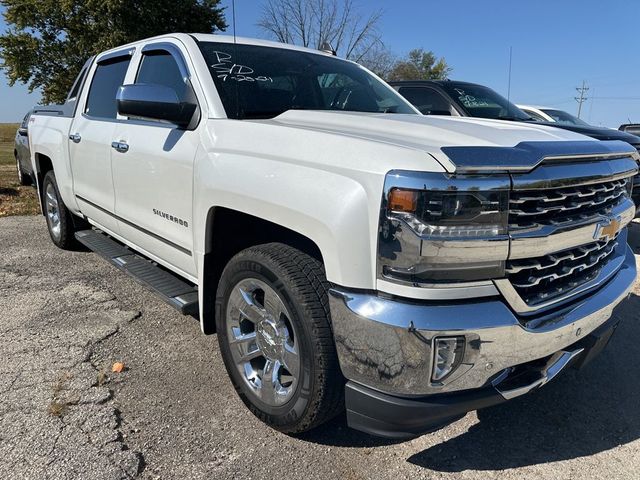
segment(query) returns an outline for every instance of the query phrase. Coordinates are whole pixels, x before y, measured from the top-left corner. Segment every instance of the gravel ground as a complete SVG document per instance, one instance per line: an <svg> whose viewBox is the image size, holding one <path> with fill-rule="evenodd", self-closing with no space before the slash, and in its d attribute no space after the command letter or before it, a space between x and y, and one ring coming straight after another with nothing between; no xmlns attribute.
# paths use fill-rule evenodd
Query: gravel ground
<svg viewBox="0 0 640 480"><path fill-rule="evenodd" d="M64 252L51 245L42 217L0 218L0 310L3 314L0 330L0 478L78 478L85 479L156 478L197 479L344 478L348 479L451 478L584 478L621 479L640 478L640 418L637 399L640 395L640 287L617 314L625 320L607 350L594 363L581 372L569 371L561 379L528 396L497 407L474 413L438 432L403 443L389 442L349 430L342 417L302 437L292 438L269 429L250 414L236 396L224 371L215 336L203 336L195 319L179 315L131 279L89 252ZM631 237L635 251L640 254L640 224L634 224ZM127 365L123 373L111 373L114 361Z"/></svg>

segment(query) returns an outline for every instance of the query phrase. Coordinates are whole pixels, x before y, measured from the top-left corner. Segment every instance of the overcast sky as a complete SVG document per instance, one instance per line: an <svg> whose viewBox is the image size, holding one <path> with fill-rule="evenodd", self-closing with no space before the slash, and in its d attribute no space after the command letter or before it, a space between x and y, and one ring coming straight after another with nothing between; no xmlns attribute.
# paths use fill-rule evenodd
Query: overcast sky
<svg viewBox="0 0 640 480"><path fill-rule="evenodd" d="M557 107L576 114L575 88L585 80L590 88L589 99L584 105L582 118L594 124L615 127L630 120L640 122L640 64L637 55L640 46L637 33L640 14L640 0L541 0L531 1L495 0L464 0L441 2L426 0L397 0L393 2L378 0L360 0L361 11L365 13L381 8L385 11L380 28L386 45L400 55L415 47L422 47L444 57L453 68L452 79L470 81L487 85L507 96L509 48L513 48L511 99L516 102ZM40 100L38 94L29 94L25 86L8 87L3 75L0 81L0 122L18 121L27 109ZM237 35L264 38L265 34L255 26L260 13L261 0L236 0L236 25ZM230 0L224 0L228 24L232 25ZM0 33L7 28L0 19Z"/></svg>

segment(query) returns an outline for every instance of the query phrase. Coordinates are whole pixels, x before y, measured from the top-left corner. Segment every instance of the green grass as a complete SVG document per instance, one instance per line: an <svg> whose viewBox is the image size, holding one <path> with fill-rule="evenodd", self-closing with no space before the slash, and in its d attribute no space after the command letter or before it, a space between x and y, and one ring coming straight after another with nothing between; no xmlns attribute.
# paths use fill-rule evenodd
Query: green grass
<svg viewBox="0 0 640 480"><path fill-rule="evenodd" d="M15 158L13 153L14 149L14 140L18 124L0 124L0 217L14 215L34 215L39 213L39 208L38 201L35 189L30 186L22 186L18 183Z"/></svg>

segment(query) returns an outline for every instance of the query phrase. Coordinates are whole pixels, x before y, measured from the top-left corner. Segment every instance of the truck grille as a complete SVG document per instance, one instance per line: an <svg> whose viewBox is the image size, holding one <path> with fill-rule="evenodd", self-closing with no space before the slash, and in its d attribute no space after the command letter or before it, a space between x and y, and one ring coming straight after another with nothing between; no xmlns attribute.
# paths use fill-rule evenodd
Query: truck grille
<svg viewBox="0 0 640 480"><path fill-rule="evenodd" d="M603 238L594 238L597 223L603 227L612 224L610 219L616 219L621 226L627 225L633 215L630 199L637 164L634 158L601 161L552 163L526 174L513 176L509 202L509 232L512 239L510 257L505 264L505 278L496 283L514 309L525 317L539 314L550 308L555 308L598 285L618 269L626 242L626 233L620 229Z"/></svg>
<svg viewBox="0 0 640 480"><path fill-rule="evenodd" d="M607 241L601 241L532 259L508 261L506 267L507 276L515 290L526 304L531 307L551 301L555 298L561 297L577 287L596 278L602 269L608 262L619 243L615 238Z"/></svg>
<svg viewBox="0 0 640 480"><path fill-rule="evenodd" d="M629 193L632 182L632 178L624 178L600 183L561 188L538 190L528 190L512 191L510 199L509 226L511 230L534 228L541 225L559 225L581 221L600 215L608 215Z"/></svg>

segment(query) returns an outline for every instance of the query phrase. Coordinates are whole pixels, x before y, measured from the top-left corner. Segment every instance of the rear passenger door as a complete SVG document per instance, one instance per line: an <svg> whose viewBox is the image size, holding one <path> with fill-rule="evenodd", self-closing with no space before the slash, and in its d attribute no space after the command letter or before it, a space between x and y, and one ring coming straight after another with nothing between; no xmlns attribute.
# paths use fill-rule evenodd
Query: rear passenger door
<svg viewBox="0 0 640 480"><path fill-rule="evenodd" d="M167 122L129 119L120 123L112 139L118 143L127 145L127 151L112 150L113 183L115 190L115 208L120 220L119 230L123 236L153 258L191 276L196 277L196 270L193 249L192 211L193 205L193 162L200 142L198 130L185 130ZM147 44L136 58L137 70L134 83L156 84L171 87L181 99L192 92L191 82L186 53L178 43L165 39L160 42Z"/></svg>
<svg viewBox="0 0 640 480"><path fill-rule="evenodd" d="M98 58L90 73L88 88L85 88L72 124L68 141L70 158L73 175L73 189L81 211L89 218L111 232L118 233L118 223L115 216L115 203L111 163L111 146L117 125L116 95L119 87L123 84L131 59L131 50L110 53Z"/></svg>

